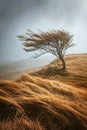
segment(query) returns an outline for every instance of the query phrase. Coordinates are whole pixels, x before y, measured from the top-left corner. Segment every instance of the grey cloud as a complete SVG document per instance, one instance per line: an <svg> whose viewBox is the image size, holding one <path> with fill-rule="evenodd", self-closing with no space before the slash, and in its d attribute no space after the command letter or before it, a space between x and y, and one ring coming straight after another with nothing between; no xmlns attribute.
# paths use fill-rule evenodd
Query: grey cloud
<svg viewBox="0 0 87 130"><path fill-rule="evenodd" d="M57 21L64 20L70 23L70 21L72 22L76 20L77 20L78 17L81 10L81 4L80 0L48 0L48 4L47 4L43 13L45 16L45 14L54 19L55 20L59 20Z"/></svg>
<svg viewBox="0 0 87 130"><path fill-rule="evenodd" d="M6 31L11 24L18 18L23 14L25 14L26 16L26 13L28 18L29 16L28 20L29 18L29 22L32 18L33 17L35 17L35 12L37 12L38 8L38 6L43 6L45 2L46 1L34 0L0 0L0 42L2 38L6 32ZM20 23L26 18L24 17L20 22ZM1 41L0 44L2 44Z"/></svg>
<svg viewBox="0 0 87 130"><path fill-rule="evenodd" d="M23 11L29 10L27 11L34 10L36 8L40 7L38 6L43 6L46 1L47 0L42 1L44 0L40 1L42 0L2 0L4 1L0 0L0 18L6 18L10 15L13 15L13 17L18 15L22 13L23 13Z"/></svg>

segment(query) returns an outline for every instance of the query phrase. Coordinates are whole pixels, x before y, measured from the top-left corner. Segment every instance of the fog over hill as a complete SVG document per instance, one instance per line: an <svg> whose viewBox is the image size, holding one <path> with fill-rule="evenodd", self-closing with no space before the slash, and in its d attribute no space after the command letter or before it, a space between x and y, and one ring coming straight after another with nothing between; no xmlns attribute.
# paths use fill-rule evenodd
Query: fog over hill
<svg viewBox="0 0 87 130"><path fill-rule="evenodd" d="M14 62L8 62L4 64L0 65L0 79L13 79L17 78L20 74L27 72L32 71L46 65L51 62L54 58L50 59L43 58L40 58L36 59L25 59L20 61Z"/></svg>

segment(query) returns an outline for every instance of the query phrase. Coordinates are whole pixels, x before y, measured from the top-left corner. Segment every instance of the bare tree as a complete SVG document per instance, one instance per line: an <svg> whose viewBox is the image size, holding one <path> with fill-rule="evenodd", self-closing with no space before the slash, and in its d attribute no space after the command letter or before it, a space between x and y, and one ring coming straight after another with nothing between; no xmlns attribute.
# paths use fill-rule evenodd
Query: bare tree
<svg viewBox="0 0 87 130"><path fill-rule="evenodd" d="M62 64L62 68L65 72L66 68L66 66L65 62L64 57L66 50L74 45L72 42L73 39L72 38L74 37L67 32L63 30L56 30L45 32L43 32L39 30L39 33L35 33L32 31L28 29L28 33L27 31L26 35L20 35L17 37L21 39L20 40L24 41L23 45L25 46L24 50L27 51L33 51L40 50L40 53L35 56L38 57L44 54L45 53L50 53L54 55L58 58L59 58Z"/></svg>

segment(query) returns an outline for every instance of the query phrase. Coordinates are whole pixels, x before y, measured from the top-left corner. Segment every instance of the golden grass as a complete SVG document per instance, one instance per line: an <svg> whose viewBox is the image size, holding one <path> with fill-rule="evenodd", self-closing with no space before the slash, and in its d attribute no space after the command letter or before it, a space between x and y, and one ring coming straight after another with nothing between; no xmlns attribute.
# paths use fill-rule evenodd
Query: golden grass
<svg viewBox="0 0 87 130"><path fill-rule="evenodd" d="M57 59L50 64L44 67L38 71L37 71L33 73L31 73L31 74L44 78L56 80L60 81L66 84L73 85L77 87L81 87L84 88L82 87L86 88L87 86L87 54L74 54L70 55L66 55L65 57L66 65L67 69L66 67L66 72L64 72L60 70L59 71L58 64L59 63Z"/></svg>
<svg viewBox="0 0 87 130"><path fill-rule="evenodd" d="M87 76L85 68L86 68L86 64L85 66L84 71L83 70L76 70L80 73L75 73L72 68L68 64L67 72L64 73L60 71L55 71L55 67L54 63L51 63L51 64L42 69L37 72L36 72L29 74L25 74L23 75L15 81L0 81L0 130L87 130L87 110L86 112L87 106L87 89L85 83L87 83L85 80L83 82L81 77L80 81L80 85L75 82L79 80L79 76L81 76L82 72L83 71L83 79ZM45 71L50 71L48 70L53 71L51 74ZM74 79L77 78L73 76L78 75L78 79ZM65 77L66 77L67 81L65 85ZM72 78L70 82L67 78ZM81 86L82 82L84 86ZM73 83L71 81L76 81ZM59 74L55 73L59 72ZM84 63L86 60L85 58ZM50 68L53 67L54 69Z"/></svg>

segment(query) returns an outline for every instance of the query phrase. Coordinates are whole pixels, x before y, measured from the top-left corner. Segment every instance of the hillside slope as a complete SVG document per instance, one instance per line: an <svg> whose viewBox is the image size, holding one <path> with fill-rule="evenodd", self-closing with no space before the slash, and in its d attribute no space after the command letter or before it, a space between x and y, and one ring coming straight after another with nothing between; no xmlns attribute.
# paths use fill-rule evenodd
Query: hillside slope
<svg viewBox="0 0 87 130"><path fill-rule="evenodd" d="M59 61L57 59L41 69L40 70L33 73L31 74L38 76L49 79L57 80L62 82L66 84L72 85L80 87L87 87L87 54L74 54L70 55L66 55L65 57L66 65L66 72L60 71L59 68Z"/></svg>
<svg viewBox="0 0 87 130"><path fill-rule="evenodd" d="M87 74L87 54L82 54L84 55L70 55L66 56L67 70L65 73L58 70L58 69L56 65L56 61L55 61L38 71L23 75L14 81L0 81L0 130L87 130L87 110L86 112L87 106L87 85L86 87L87 81L86 82Z"/></svg>

